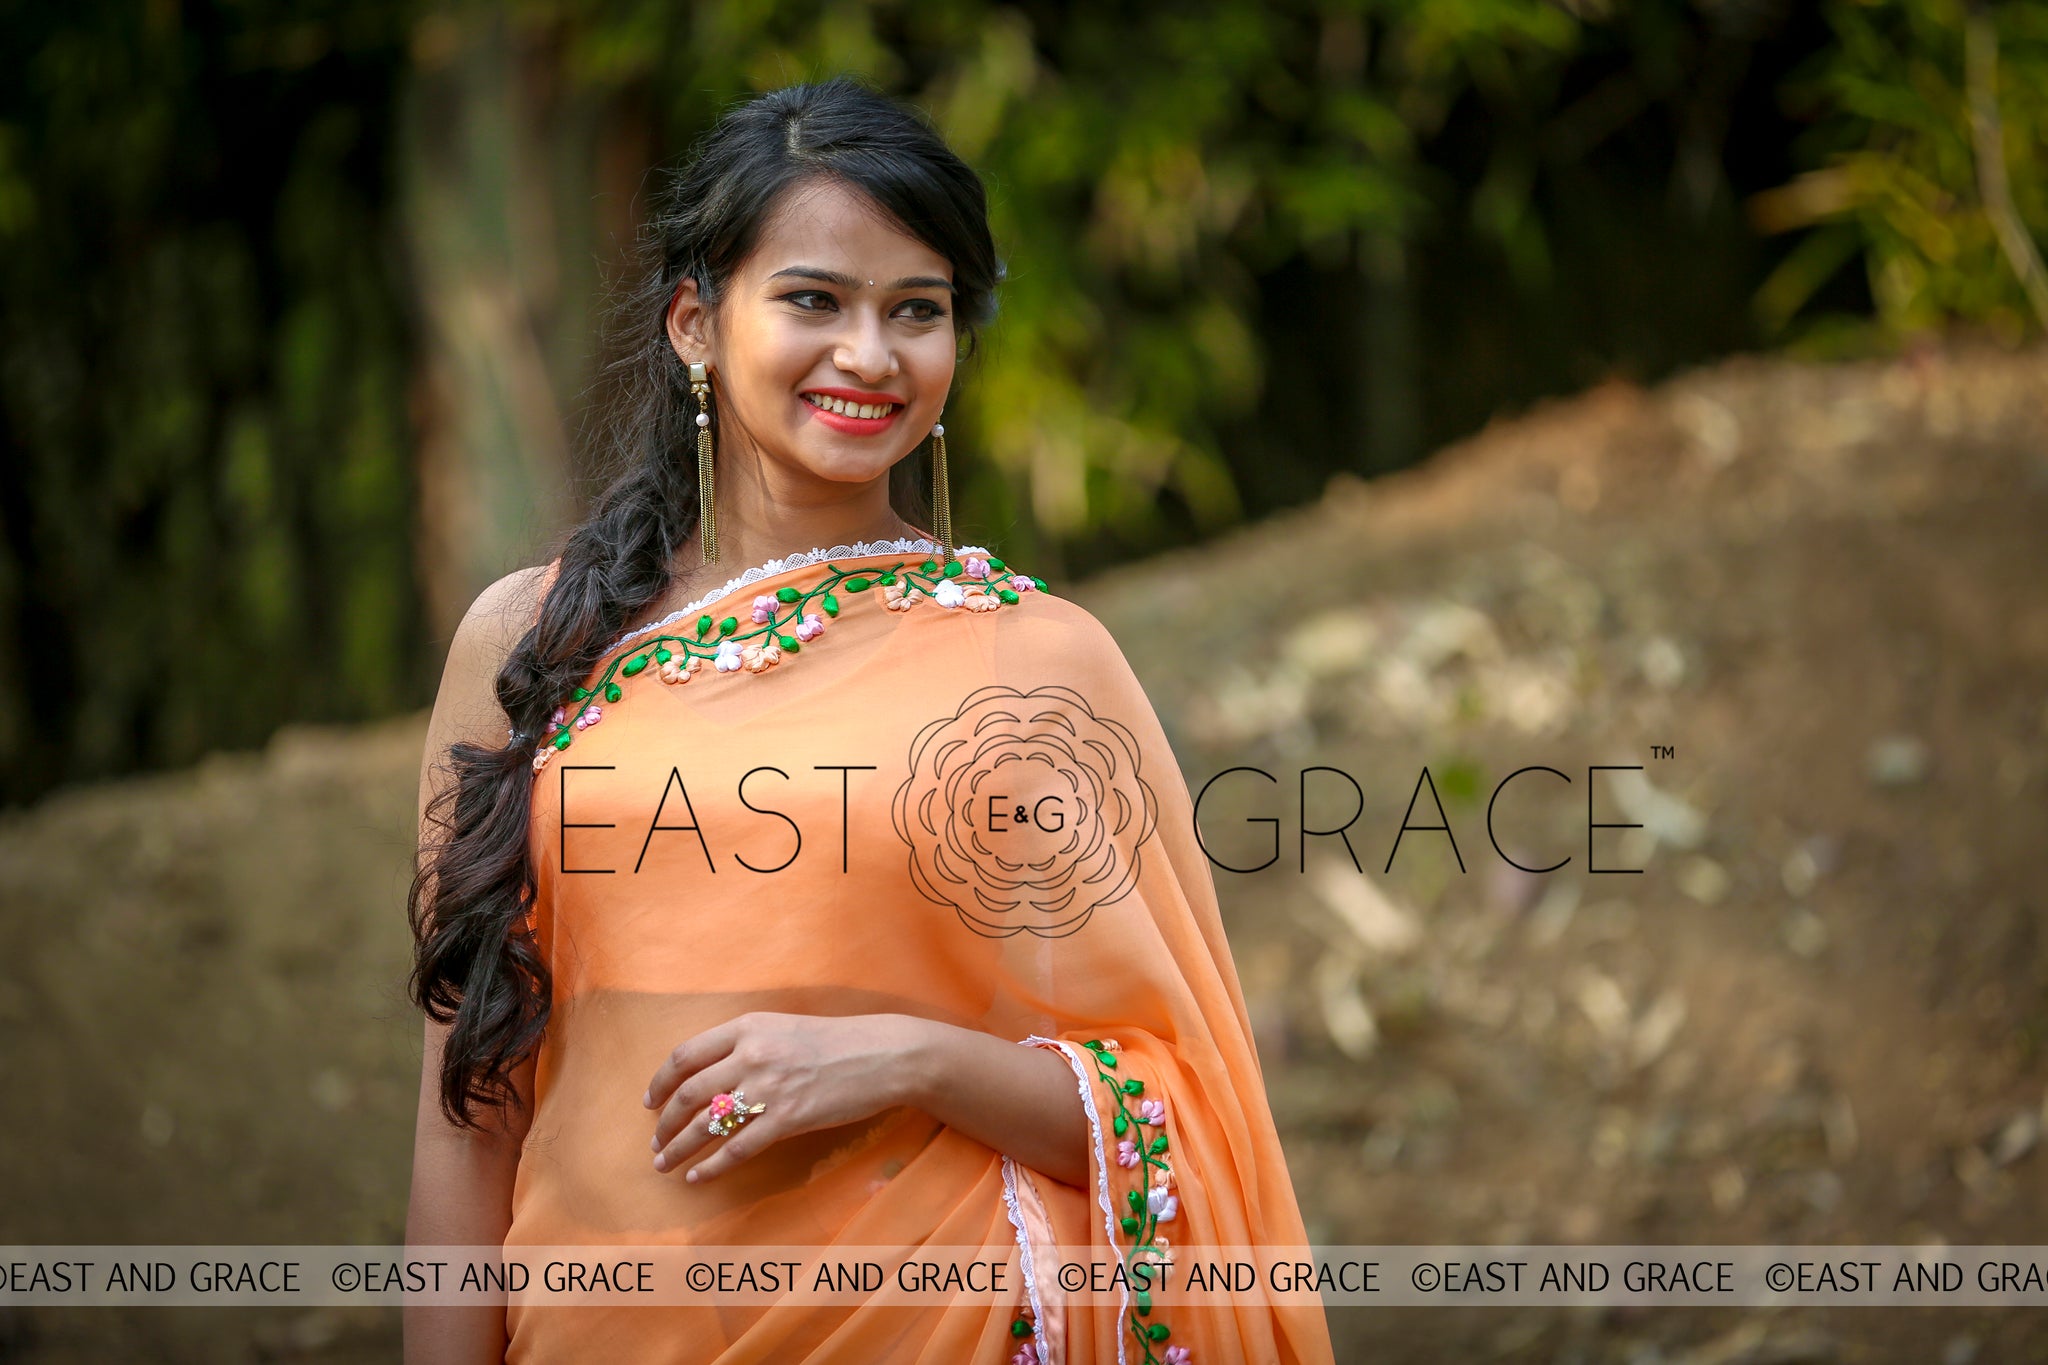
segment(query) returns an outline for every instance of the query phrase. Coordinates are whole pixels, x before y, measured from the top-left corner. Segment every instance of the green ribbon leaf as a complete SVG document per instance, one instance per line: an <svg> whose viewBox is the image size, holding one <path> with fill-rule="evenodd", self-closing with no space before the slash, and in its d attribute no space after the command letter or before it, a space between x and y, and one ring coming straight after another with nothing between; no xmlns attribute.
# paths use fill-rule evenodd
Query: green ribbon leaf
<svg viewBox="0 0 2048 1365"><path fill-rule="evenodd" d="M697 627L697 634L700 639L710 632L714 621L709 615L705 615L700 618Z"/></svg>
<svg viewBox="0 0 2048 1365"><path fill-rule="evenodd" d="M628 661L622 670L625 677L633 677L645 669L650 661L650 656L643 654Z"/></svg>
<svg viewBox="0 0 2048 1365"><path fill-rule="evenodd" d="M800 642L790 635L776 635L776 642L782 650L789 653L799 652L801 647Z"/></svg>
<svg viewBox="0 0 2048 1365"><path fill-rule="evenodd" d="M822 603L825 611L828 615L836 617L839 612L839 604L836 596L828 592L822 597Z"/></svg>
<svg viewBox="0 0 2048 1365"><path fill-rule="evenodd" d="M579 702L586 700L592 695L589 689L578 687L572 691L572 700Z"/></svg>
<svg viewBox="0 0 2048 1365"><path fill-rule="evenodd" d="M623 689L615 682L607 685L604 692L605 700L609 703L615 703L621 700Z"/></svg>
<svg viewBox="0 0 2048 1365"><path fill-rule="evenodd" d="M843 583L849 592L864 592L871 586L871 580L864 577L855 576L846 578Z"/></svg>
<svg viewBox="0 0 2048 1365"><path fill-rule="evenodd" d="M728 616L718 622L718 631L723 636L730 635L736 630L738 622L736 618Z"/></svg>

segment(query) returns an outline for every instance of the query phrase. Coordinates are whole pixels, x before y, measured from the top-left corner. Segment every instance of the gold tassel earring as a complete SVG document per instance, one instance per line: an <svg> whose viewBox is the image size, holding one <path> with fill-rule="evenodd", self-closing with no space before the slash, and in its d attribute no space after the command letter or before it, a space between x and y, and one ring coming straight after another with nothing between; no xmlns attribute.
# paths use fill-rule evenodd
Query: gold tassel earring
<svg viewBox="0 0 2048 1365"><path fill-rule="evenodd" d="M932 432L932 454L931 477L934 529L942 550L941 565L950 564L953 558L950 512L950 495L943 425L935 422Z"/></svg>
<svg viewBox="0 0 2048 1365"><path fill-rule="evenodd" d="M695 419L698 430L698 477L700 497L700 546L703 563L708 564L717 558L715 515L713 443L710 411L711 393L707 365L703 362L691 362L689 366L690 385L699 409Z"/></svg>

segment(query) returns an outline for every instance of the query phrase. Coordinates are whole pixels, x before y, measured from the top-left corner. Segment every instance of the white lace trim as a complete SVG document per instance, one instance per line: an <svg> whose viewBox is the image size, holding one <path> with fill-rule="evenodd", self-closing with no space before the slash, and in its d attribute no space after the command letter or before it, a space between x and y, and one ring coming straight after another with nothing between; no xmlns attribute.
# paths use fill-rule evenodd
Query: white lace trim
<svg viewBox="0 0 2048 1365"><path fill-rule="evenodd" d="M659 620L627 632L607 646L603 653L608 656L635 638L670 625L743 587L794 568L833 560L891 553L938 552L942 547L928 539L920 537L877 540L797 552L781 559L770 560L748 569L719 588ZM954 557L970 554L991 555L991 551L981 545L954 546Z"/></svg>
<svg viewBox="0 0 2048 1365"><path fill-rule="evenodd" d="M1038 1354L1044 1365L1057 1365L1051 1358L1044 1328L1044 1312L1035 1278L1034 1261L1029 1235L1018 1202L1016 1179L1016 1163L1005 1153L1001 1161L1004 1185L1004 1198L1009 1219L1014 1229L1020 1253L1021 1266L1033 1312L1033 1327Z"/></svg>
<svg viewBox="0 0 2048 1365"><path fill-rule="evenodd" d="M1119 1251L1116 1222L1107 1179L1108 1158L1102 1135L1100 1117L1093 1090L1093 1080L1076 1054L1075 1046L1063 1040L1043 1037L1035 1034L1022 1041L1027 1045L1045 1045L1058 1048L1067 1059L1079 1082L1079 1091L1090 1125L1097 1161L1098 1201L1104 1217L1108 1245L1112 1251ZM1126 1350L1123 1332L1130 1305L1129 1285L1121 1284L1120 1304L1115 1327L1118 1365L1126 1365Z"/></svg>

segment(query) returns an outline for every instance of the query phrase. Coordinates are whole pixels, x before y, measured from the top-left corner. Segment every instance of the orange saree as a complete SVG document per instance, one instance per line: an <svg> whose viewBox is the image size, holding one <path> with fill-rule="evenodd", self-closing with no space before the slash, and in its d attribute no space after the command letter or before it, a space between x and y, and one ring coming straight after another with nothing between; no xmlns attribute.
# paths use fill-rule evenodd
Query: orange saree
<svg viewBox="0 0 2048 1365"><path fill-rule="evenodd" d="M1149 702L1115 642L1092 616L978 546L960 549L949 572L932 542L905 539L808 552L750 570L700 603L620 638L537 749L530 847L539 892L530 923L553 974L553 1015L536 1061L533 1117L518 1171L508 1247L598 1244L729 1246L974 1245L1023 1267L1021 1292L939 1306L698 1305L627 1308L509 1305L510 1361L705 1362L1175 1362L1330 1362L1332 1351L1321 1306L1256 1302L1153 1306L1126 1294L1074 1297L1031 1268L1061 1246L1103 1257L1307 1241L1268 1105L1208 865L1195 838L1189 793ZM777 1142L705 1186L651 1168L643 1088L670 1049L687 1037L751 1010L833 1015L909 1013L1063 1053L1093 1138L1088 1188L1063 1185L909 1108Z"/></svg>

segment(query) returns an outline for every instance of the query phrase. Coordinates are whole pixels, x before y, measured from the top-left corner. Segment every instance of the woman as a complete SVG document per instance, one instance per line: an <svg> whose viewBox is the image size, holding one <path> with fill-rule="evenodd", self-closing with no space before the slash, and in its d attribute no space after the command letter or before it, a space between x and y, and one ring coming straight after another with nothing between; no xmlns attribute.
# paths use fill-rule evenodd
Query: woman
<svg viewBox="0 0 2048 1365"><path fill-rule="evenodd" d="M407 1358L420 1361L1329 1361L1320 1306L1158 1305L1128 1291L1086 1299L1064 1294L1047 1267L1056 1248L1085 1248L1111 1263L1170 1257L1173 1248L1305 1242L1184 785L1144 692L1101 624L992 551L951 544L941 408L1000 279L979 181L919 119L844 78L775 92L728 113L656 207L613 449L626 466L553 562L487 589L457 631L431 725L422 780L422 860L410 901L417 951L412 993L428 1017L408 1240L412 1244L988 1247L1017 1267L1012 1293L942 1305L409 1308ZM931 531L909 524L911 452L931 436Z"/></svg>

